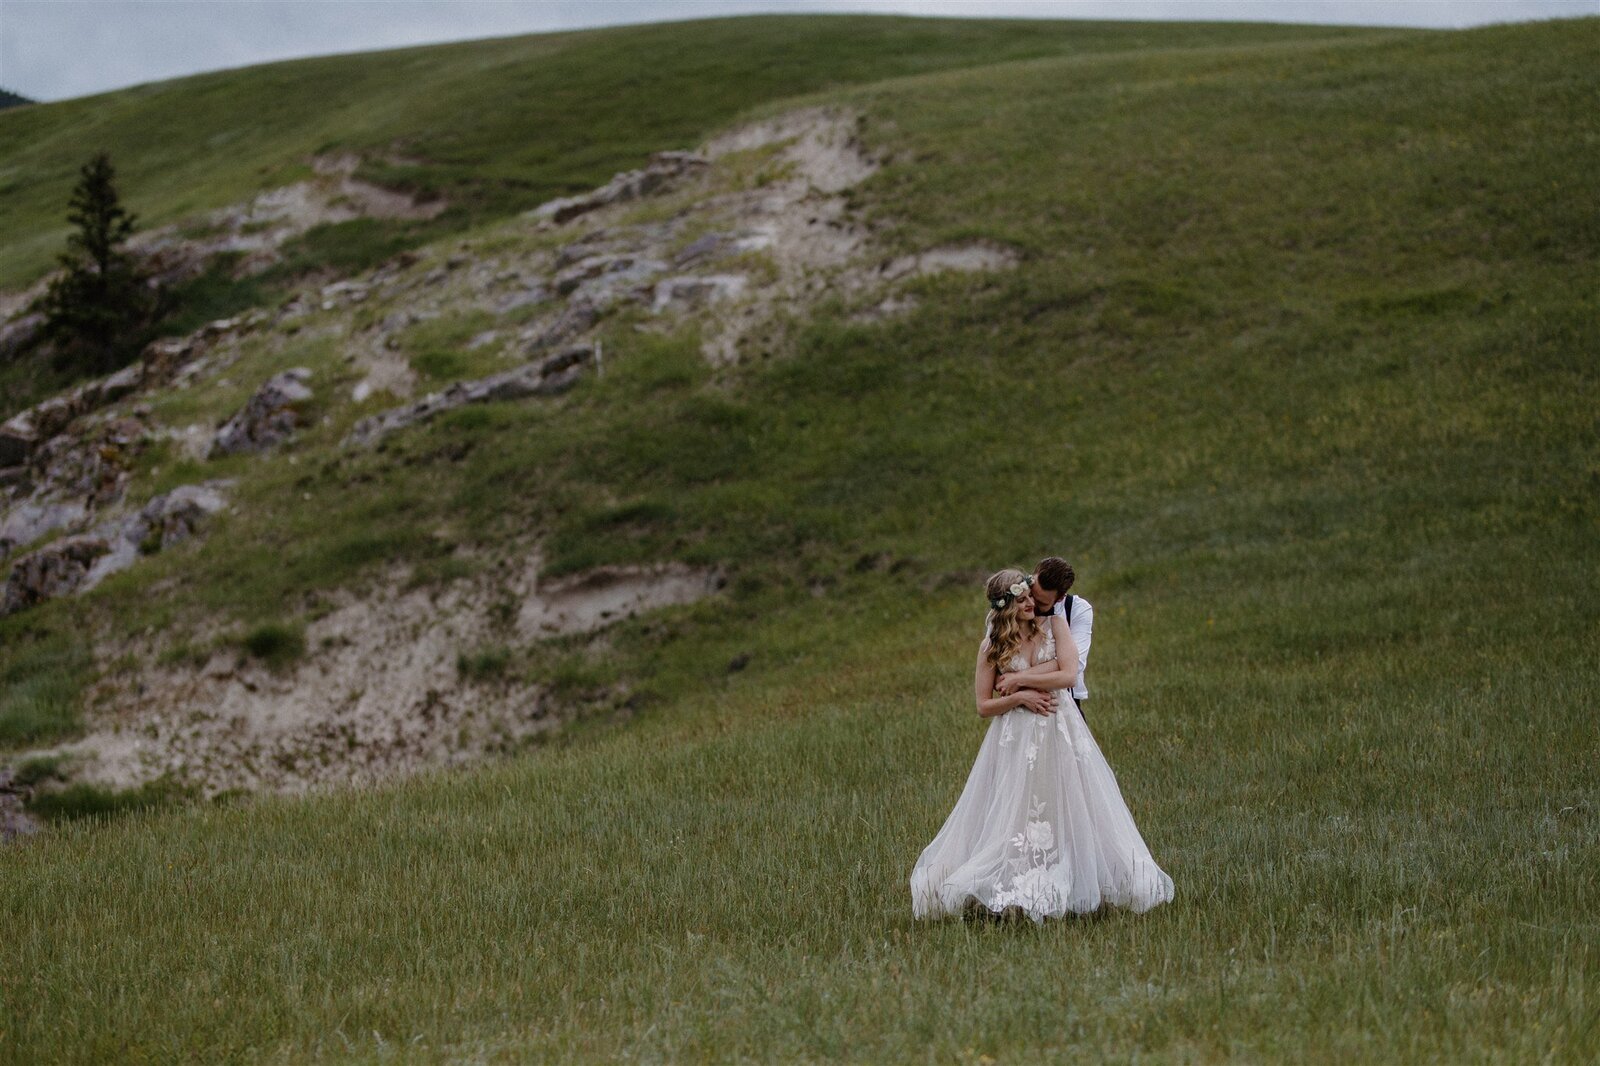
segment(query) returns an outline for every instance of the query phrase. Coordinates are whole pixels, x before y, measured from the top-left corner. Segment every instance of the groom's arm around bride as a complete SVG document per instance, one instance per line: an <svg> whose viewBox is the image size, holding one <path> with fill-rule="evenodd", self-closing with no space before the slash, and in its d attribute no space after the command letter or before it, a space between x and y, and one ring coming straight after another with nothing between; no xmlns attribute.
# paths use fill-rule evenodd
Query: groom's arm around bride
<svg viewBox="0 0 1600 1066"><path fill-rule="evenodd" d="M1082 714L1082 705L1089 695L1084 679L1092 636L1093 608L1087 600L1069 592L1075 582L1075 571L1066 561L1058 557L1047 557L1039 562L1033 575L1032 590L1037 615L1042 618L1053 614L1066 622L1077 651L1076 683L1070 687L1070 693ZM1022 676L1043 672L1035 668L1022 672Z"/></svg>

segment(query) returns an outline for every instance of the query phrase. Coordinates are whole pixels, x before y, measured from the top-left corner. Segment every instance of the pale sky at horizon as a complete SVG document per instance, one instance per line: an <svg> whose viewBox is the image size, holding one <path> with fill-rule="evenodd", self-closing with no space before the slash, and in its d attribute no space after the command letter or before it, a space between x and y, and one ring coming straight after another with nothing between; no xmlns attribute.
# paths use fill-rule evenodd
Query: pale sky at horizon
<svg viewBox="0 0 1600 1066"><path fill-rule="evenodd" d="M36 100L53 101L206 71L308 56L389 49L421 44L602 26L757 13L877 13L936 16L1279 22L1460 28L1497 23L1600 14L1600 0L0 0L0 86Z"/></svg>

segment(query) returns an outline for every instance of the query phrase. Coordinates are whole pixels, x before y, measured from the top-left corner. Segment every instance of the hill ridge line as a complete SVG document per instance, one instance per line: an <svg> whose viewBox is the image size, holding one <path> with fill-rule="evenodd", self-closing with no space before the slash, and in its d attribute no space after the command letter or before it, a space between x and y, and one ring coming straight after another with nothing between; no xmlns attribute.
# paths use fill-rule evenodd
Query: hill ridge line
<svg viewBox="0 0 1600 1066"><path fill-rule="evenodd" d="M1406 29L1396 33L1375 34L1371 37L1291 39L1244 44L1202 45L1191 47L1168 47L1076 54L1072 53L1007 60L972 67L956 67L888 78L879 81L821 91L772 102L772 105L801 106L823 100L839 99L839 95L972 74L977 72L1029 68L1049 63L1068 62L1088 64L1138 58L1255 52L1262 53L1285 47L1344 47L1385 43L1406 39L1418 33L1467 32Z"/></svg>

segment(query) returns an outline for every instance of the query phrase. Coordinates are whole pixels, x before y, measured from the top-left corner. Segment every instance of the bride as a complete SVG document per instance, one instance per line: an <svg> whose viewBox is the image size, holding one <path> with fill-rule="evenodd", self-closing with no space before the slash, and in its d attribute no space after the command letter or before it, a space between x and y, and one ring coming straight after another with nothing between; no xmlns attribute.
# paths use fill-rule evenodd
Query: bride
<svg viewBox="0 0 1600 1066"><path fill-rule="evenodd" d="M1047 621L1037 618L1028 575L1009 568L988 579L988 631L978 651L975 676L976 713L991 720L962 793L941 829L917 860L910 879L914 917L925 919L966 912L1043 919L1093 911L1105 905L1143 912L1174 897L1173 881L1154 861L1120 793L1116 780L1070 695L1079 667L1066 620L1054 614Z"/></svg>

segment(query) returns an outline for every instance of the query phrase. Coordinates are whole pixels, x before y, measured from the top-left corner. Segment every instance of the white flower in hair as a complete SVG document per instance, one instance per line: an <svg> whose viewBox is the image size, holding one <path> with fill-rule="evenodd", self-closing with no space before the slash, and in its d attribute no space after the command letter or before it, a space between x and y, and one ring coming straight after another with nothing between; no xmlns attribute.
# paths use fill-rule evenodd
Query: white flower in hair
<svg viewBox="0 0 1600 1066"><path fill-rule="evenodd" d="M991 608L997 611L1002 610L1026 592L1032 586L1032 577L1025 577L1022 581L1012 584L1006 593L989 601Z"/></svg>

